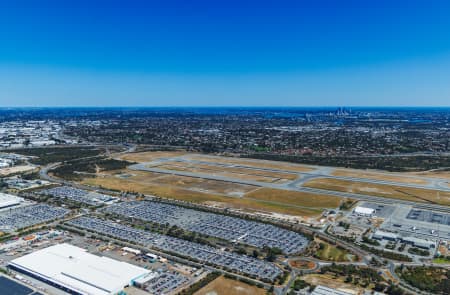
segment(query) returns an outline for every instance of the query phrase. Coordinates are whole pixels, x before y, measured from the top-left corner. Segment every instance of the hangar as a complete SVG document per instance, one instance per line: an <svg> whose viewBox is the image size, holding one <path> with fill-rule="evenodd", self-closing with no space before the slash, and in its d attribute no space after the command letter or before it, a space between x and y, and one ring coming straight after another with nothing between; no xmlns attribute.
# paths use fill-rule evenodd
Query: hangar
<svg viewBox="0 0 450 295"><path fill-rule="evenodd" d="M365 216L372 217L374 215L375 211L375 209L371 208L358 206L354 209L354 213L361 216Z"/></svg>
<svg viewBox="0 0 450 295"><path fill-rule="evenodd" d="M104 257L99 256L88 253L85 249L79 248L69 244L57 244L13 260L9 263L8 267L15 270L45 282L46 283L61 289L66 292L77 295L110 295L117 294L122 291L125 286L132 285L135 280L148 274L148 270L131 264Z"/></svg>

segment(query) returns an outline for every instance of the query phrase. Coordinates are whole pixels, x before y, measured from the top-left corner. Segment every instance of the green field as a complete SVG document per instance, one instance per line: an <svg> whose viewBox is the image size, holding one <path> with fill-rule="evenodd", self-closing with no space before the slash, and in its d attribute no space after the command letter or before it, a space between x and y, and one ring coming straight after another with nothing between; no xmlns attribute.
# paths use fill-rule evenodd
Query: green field
<svg viewBox="0 0 450 295"><path fill-rule="evenodd" d="M346 250L337 246L321 241L319 243L319 248L315 254L314 255L315 258L322 260L339 262L354 261L355 261L355 256Z"/></svg>
<svg viewBox="0 0 450 295"><path fill-rule="evenodd" d="M450 257L441 257L433 259L433 263L438 264L450 264Z"/></svg>

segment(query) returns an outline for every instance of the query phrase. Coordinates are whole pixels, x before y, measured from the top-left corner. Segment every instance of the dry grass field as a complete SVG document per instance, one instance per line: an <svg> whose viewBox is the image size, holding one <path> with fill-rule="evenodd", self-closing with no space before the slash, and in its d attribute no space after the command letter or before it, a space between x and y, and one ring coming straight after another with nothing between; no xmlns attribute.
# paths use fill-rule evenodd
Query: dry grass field
<svg viewBox="0 0 450 295"><path fill-rule="evenodd" d="M369 172L364 170L342 169L336 169L331 175L335 176L352 177L372 179L376 180L389 181L403 183L409 183L413 184L424 185L428 183L426 180L413 177L402 176L401 174L385 173Z"/></svg>
<svg viewBox="0 0 450 295"><path fill-rule="evenodd" d="M82 183L94 186L107 188L116 190L140 193L198 203L204 203L221 207L241 209L251 212L275 213L295 216L308 217L320 215L324 208L333 208L339 205L340 199L335 197L299 193L282 190L261 189L254 186L229 183L219 181L149 172L124 170L101 174L94 178L85 178Z"/></svg>
<svg viewBox="0 0 450 295"><path fill-rule="evenodd" d="M421 202L434 203L444 205L450 205L450 192L439 191L430 189L423 189L406 187L391 185L375 184L327 178L316 178L305 183L304 186L309 187L330 190L355 193L389 198L407 200Z"/></svg>
<svg viewBox="0 0 450 295"><path fill-rule="evenodd" d="M255 186L240 184L231 184L226 182L190 177L171 175L167 175L157 179L157 183L163 185L175 186L187 188L197 191L204 192L216 193L231 196L241 196L253 190L258 188Z"/></svg>
<svg viewBox="0 0 450 295"><path fill-rule="evenodd" d="M216 163L233 164L256 168L277 169L285 171L300 172L309 172L314 170L315 168L305 165L282 162L262 160L253 160L249 159L228 157L210 156L204 156L196 154L186 156L194 160Z"/></svg>
<svg viewBox="0 0 450 295"><path fill-rule="evenodd" d="M269 171L264 171L247 168L226 167L214 165L203 164L199 164L183 162L166 162L160 165L148 166L151 167L176 171L180 171L198 173L203 173L207 174L224 176L232 178L249 180L263 182L285 182L289 180L295 180L298 176L294 174L290 173L275 172Z"/></svg>
<svg viewBox="0 0 450 295"><path fill-rule="evenodd" d="M137 193L150 194L162 197L171 198L188 201L197 202L203 202L212 200L220 202L228 200L228 197L207 193L194 191L173 186L163 185L147 182L149 183L144 183L135 180L131 177L126 179L113 177L98 177L94 178L86 178L81 183L106 188L121 191L125 191Z"/></svg>
<svg viewBox="0 0 450 295"><path fill-rule="evenodd" d="M180 156L187 154L187 152L181 151L150 151L148 152L144 152L128 153L118 156L118 159L124 160L141 163L150 161L155 160L159 158L177 157Z"/></svg>
<svg viewBox="0 0 450 295"><path fill-rule="evenodd" d="M436 171L436 170L434 171L415 172L408 173L411 175L434 178L439 178L444 179L450 182L450 171Z"/></svg>
<svg viewBox="0 0 450 295"><path fill-rule="evenodd" d="M253 181L273 183L279 181L280 179L268 177L257 175L252 175L235 173L225 172L228 170L218 168L213 170L214 169L208 169L208 170L200 168L189 167L177 165L173 165L163 164L164 165L150 166L149 167L167 170L174 171L178 171L194 173L201 173L209 175L219 176L232 178L237 179Z"/></svg>
<svg viewBox="0 0 450 295"><path fill-rule="evenodd" d="M305 217L312 217L317 216L321 214L323 210L322 209L301 207L295 207L291 205L285 203L279 202L269 202L261 200L248 199L244 197L239 199L235 198L227 200L224 205L229 206L233 208L240 209L251 212L261 212L269 214L274 213Z"/></svg>
<svg viewBox="0 0 450 295"><path fill-rule="evenodd" d="M162 177L167 176L167 174L161 173L157 173L146 171L137 171L125 169L126 170L120 171L113 171L101 172L96 175L101 176L110 177L114 175L115 177L127 179L128 178L132 178L133 180L145 182L154 181L159 178Z"/></svg>
<svg viewBox="0 0 450 295"><path fill-rule="evenodd" d="M37 169L36 168L35 166L25 165L19 165L21 166L16 166L4 168L0 169L0 176L6 176L12 174L27 172Z"/></svg>
<svg viewBox="0 0 450 295"><path fill-rule="evenodd" d="M341 202L341 199L337 197L326 195L322 195L310 193L268 188L260 188L249 193L244 196L248 198L266 201L275 202L279 202L288 205L292 205L311 208L316 208L321 210L324 208L335 208L339 206Z"/></svg>
<svg viewBox="0 0 450 295"><path fill-rule="evenodd" d="M143 171L137 171L125 170L123 171L111 171L108 173L100 173L94 178L86 178L82 182L93 185L108 187L123 191L132 191L150 194L151 193L165 197L165 192L181 190L181 191L198 192L209 195L223 195L231 197L241 196L257 188L255 186L240 184L232 184L220 181L202 179L200 178L180 176L168 174Z"/></svg>
<svg viewBox="0 0 450 295"><path fill-rule="evenodd" d="M266 294L266 290L253 286L247 284L242 282L226 278L222 276L214 280L204 287L195 293L195 295L262 295Z"/></svg>

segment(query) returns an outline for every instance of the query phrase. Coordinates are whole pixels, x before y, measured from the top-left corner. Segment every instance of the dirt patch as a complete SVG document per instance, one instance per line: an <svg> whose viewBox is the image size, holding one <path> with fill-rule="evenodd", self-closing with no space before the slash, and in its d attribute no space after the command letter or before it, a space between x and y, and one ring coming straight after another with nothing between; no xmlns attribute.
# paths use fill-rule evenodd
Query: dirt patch
<svg viewBox="0 0 450 295"><path fill-rule="evenodd" d="M304 270L307 269L313 269L317 266L316 265L315 263L311 261L302 260L300 259L296 259L298 260L293 260L289 261L290 266L295 268Z"/></svg>
<svg viewBox="0 0 450 295"><path fill-rule="evenodd" d="M351 284L345 284L341 278L335 278L328 275L313 274L307 275L306 275L302 277L302 279L310 284L315 285L322 285L335 289L344 291L355 294L358 294L364 290Z"/></svg>
<svg viewBox="0 0 450 295"><path fill-rule="evenodd" d="M36 169L36 167L28 165L22 165L20 166L16 166L5 168L0 169L0 176L6 176L12 174L27 172Z"/></svg>

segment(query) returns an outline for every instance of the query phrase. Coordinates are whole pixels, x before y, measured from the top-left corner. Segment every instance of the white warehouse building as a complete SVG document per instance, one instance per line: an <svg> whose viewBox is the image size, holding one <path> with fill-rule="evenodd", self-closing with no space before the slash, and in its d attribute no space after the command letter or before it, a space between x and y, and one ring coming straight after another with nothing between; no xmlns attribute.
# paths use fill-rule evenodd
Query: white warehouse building
<svg viewBox="0 0 450 295"><path fill-rule="evenodd" d="M43 249L13 260L7 266L14 270L35 278L72 294L81 295L110 295L117 294L123 290L127 285L132 285L135 280L147 275L149 271L143 268L124 262L91 254L84 249L76 247L66 243L56 245Z"/></svg>
<svg viewBox="0 0 450 295"><path fill-rule="evenodd" d="M19 205L20 203L24 201L24 199L13 195L2 193L0 193L0 209L7 208Z"/></svg>
<svg viewBox="0 0 450 295"><path fill-rule="evenodd" d="M375 214L375 209L371 208L364 207L360 206L357 206L354 210L353 212L358 215L362 216L366 216L371 217Z"/></svg>

